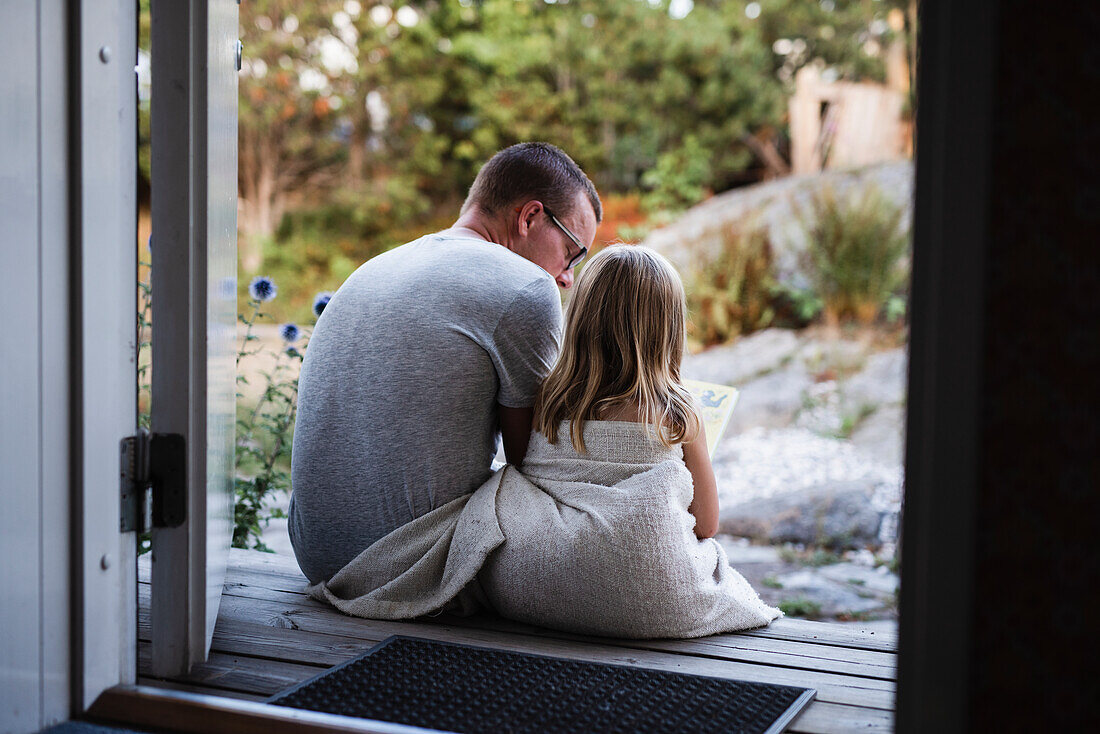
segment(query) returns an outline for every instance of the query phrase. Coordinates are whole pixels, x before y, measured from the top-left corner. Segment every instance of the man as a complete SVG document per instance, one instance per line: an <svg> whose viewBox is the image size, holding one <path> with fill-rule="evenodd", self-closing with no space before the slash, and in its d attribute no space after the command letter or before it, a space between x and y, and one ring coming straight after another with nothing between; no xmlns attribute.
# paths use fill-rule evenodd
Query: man
<svg viewBox="0 0 1100 734"><path fill-rule="evenodd" d="M380 537L424 514L477 488L489 478L499 435L510 464L522 463L530 434L535 391L557 356L562 320L558 289L572 286L573 270L588 250L603 212L593 183L564 152L546 143L522 143L499 152L482 167L453 226L375 257L353 273L332 298L315 326L300 377L298 414L293 445L289 532L299 565L312 584L327 579Z"/></svg>

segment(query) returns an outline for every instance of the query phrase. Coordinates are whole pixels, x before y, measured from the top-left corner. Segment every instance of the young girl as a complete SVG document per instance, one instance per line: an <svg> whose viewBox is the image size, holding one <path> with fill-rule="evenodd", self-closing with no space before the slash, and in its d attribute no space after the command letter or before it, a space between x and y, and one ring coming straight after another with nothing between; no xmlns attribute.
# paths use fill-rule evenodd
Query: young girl
<svg viewBox="0 0 1100 734"><path fill-rule="evenodd" d="M536 396L534 427L551 445L568 438L577 452L584 454L584 426L587 421L618 421L643 423L646 433L666 447L682 444L684 463L690 472L695 492L688 511L695 517L695 534L699 539L712 537L717 530L718 512L717 489L703 428L689 391L680 382L680 369L686 337L686 305L683 287L677 272L663 256L645 246L611 245L588 261L568 305L563 342L558 360Z"/></svg>

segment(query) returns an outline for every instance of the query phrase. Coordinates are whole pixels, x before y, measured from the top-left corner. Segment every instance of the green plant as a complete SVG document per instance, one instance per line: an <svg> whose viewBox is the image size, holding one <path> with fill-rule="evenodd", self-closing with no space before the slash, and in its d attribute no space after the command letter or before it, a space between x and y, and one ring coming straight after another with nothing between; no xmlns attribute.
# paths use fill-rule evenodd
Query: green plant
<svg viewBox="0 0 1100 734"><path fill-rule="evenodd" d="M271 518L285 516L280 509L268 510L267 505L273 493L290 490L289 457L297 404L298 374L310 334L291 322L280 326L282 346L276 353L273 368L259 372L264 380L262 391L253 405L245 405L240 387L249 383L241 368L242 362L264 356L267 351L253 331L257 322L267 317L264 306L275 298L277 291L274 281L266 277L256 277L248 287L250 309L248 314L238 314L238 320L246 327L236 359L237 373L237 412L235 450L235 493L233 547L270 551L262 541L263 529ZM148 281L149 263L141 262L143 276L138 283L139 307L137 318L139 329L138 358L139 426L150 427L151 403L150 377L151 313L152 291ZM318 317L327 304L331 294L321 293L314 298L313 313ZM141 555L150 550L150 533L139 536L138 550Z"/></svg>
<svg viewBox="0 0 1100 734"><path fill-rule="evenodd" d="M762 584L766 587L775 589L779 589L783 588L783 584L774 576L767 576L762 580Z"/></svg>
<svg viewBox="0 0 1100 734"><path fill-rule="evenodd" d="M814 550L805 561L805 564L814 567L819 567L827 565L832 565L840 562L844 559L838 554L829 550L819 548Z"/></svg>
<svg viewBox="0 0 1100 734"><path fill-rule="evenodd" d="M885 317L888 323L894 323L904 319L907 312L907 299L899 295L894 295L889 297L885 306Z"/></svg>
<svg viewBox="0 0 1100 734"><path fill-rule="evenodd" d="M788 315L791 326L800 327L807 325L814 320L821 314L824 304L816 292L807 288L800 288L790 284L781 282L775 282L769 287L769 292L775 301L777 313Z"/></svg>
<svg viewBox="0 0 1100 734"><path fill-rule="evenodd" d="M871 619L871 616L868 612L852 611L837 613L836 620L843 622L867 621Z"/></svg>
<svg viewBox="0 0 1100 734"><path fill-rule="evenodd" d="M844 440L849 439L862 422L875 411L875 406L868 404L862 404L858 410L854 413L845 414L842 419L841 425L835 436L836 438Z"/></svg>
<svg viewBox="0 0 1100 734"><path fill-rule="evenodd" d="M825 188L811 198L809 211L795 207L807 235L808 245L804 261L817 293L821 299L826 320L835 323L844 318L853 317L861 323L870 324L907 279L906 256L909 248L909 232L903 225L903 208L887 200L877 188L869 187L841 198L832 188Z"/></svg>
<svg viewBox="0 0 1100 734"><path fill-rule="evenodd" d="M262 540L263 529L271 518L284 516L281 510L267 511L266 506L272 493L290 490L289 460L297 402L298 376L309 335L292 322L280 326L281 348L276 352L274 366L259 372L264 381L262 392L250 408L242 404L241 385L248 385L248 379L241 369L242 360L255 358L265 352L253 330L254 324L265 317L264 304L274 299L277 290L272 279L260 276L254 279L249 286L250 313L237 316L246 329L237 355L238 417L236 421L234 547L270 550Z"/></svg>
<svg viewBox="0 0 1100 734"><path fill-rule="evenodd" d="M765 230L753 227L743 231L735 227L726 227L720 231L721 250L713 260L704 264L688 281L685 288L690 317L688 328L689 337L704 346L721 343L769 325L774 315L770 297L771 261L770 247Z"/></svg>
<svg viewBox="0 0 1100 734"><path fill-rule="evenodd" d="M799 563L801 559L797 551L789 544L786 544L778 549L779 558L784 562L790 564Z"/></svg>
<svg viewBox="0 0 1100 734"><path fill-rule="evenodd" d="M138 305L137 321L138 331L137 368L138 388L138 426L147 429L151 429L151 368L152 300L150 274L151 263L142 259L139 254ZM151 550L151 531L145 531L138 535L138 554L141 555Z"/></svg>
<svg viewBox="0 0 1100 734"><path fill-rule="evenodd" d="M641 178L642 186L648 189L642 200L644 205L649 211L681 211L703 200L708 194L705 185L712 177L711 152L705 148L694 134L686 134L681 146L660 155L654 168L644 173Z"/></svg>
<svg viewBox="0 0 1100 734"><path fill-rule="evenodd" d="M816 618L821 616L822 609L820 604L811 600L801 597L793 599L782 601L778 605L780 610L787 616L798 617Z"/></svg>

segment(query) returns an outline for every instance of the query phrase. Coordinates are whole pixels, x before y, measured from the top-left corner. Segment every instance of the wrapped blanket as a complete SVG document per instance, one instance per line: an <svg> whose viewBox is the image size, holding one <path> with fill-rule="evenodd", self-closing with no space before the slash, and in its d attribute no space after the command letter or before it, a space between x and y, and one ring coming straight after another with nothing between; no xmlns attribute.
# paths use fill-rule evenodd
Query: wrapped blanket
<svg viewBox="0 0 1100 734"><path fill-rule="evenodd" d="M687 510L693 495L691 476L683 462L681 446L667 448L646 436L642 424L616 421L587 421L583 430L588 454L578 454L569 443L568 424L563 423L558 445L550 445L541 434L533 433L522 473L507 465L474 492L446 504L387 535L362 552L329 581L310 587L310 593L349 614L370 618L407 619L443 611L468 614L486 607L512 619L570 631L629 638L692 637L764 626L782 613L764 604L745 579L729 565L725 552L714 539L698 540L693 533L694 519Z"/></svg>

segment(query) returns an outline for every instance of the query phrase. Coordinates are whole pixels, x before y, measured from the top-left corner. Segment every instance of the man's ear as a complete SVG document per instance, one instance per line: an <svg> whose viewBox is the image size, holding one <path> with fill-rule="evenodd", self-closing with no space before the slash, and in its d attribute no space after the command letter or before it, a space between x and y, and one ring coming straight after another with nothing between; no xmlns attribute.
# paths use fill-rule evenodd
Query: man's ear
<svg viewBox="0 0 1100 734"><path fill-rule="evenodd" d="M528 236L530 230L538 214L542 212L544 208L540 201L536 200L530 200L522 205L514 208L517 216L516 226L519 236L524 237Z"/></svg>

